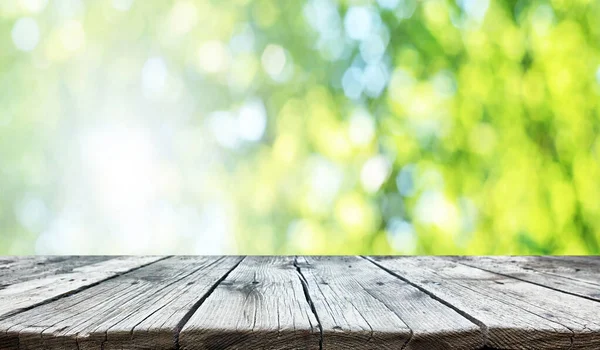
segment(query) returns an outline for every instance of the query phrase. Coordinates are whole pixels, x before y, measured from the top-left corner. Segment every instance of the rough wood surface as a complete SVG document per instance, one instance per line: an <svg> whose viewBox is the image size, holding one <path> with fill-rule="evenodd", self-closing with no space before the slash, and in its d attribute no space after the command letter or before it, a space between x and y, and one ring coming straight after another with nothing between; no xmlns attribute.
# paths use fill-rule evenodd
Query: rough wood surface
<svg viewBox="0 0 600 350"><path fill-rule="evenodd" d="M406 258L374 258L373 260L388 270L427 291L437 298L454 307L467 317L486 328L487 345L494 348L507 349L600 349L600 303L561 292L534 284L453 262L449 259L434 257L408 257Z"/></svg>
<svg viewBox="0 0 600 350"><path fill-rule="evenodd" d="M600 349L600 258L596 257L221 257L92 257L0 257L0 350L76 350L249 349L358 349L442 350L449 349Z"/></svg>
<svg viewBox="0 0 600 350"><path fill-rule="evenodd" d="M0 327L7 329L6 335L7 343L14 343L18 340L19 347L29 349L141 349L169 349L175 347L180 324L194 310L197 303L230 271L238 264L241 258L233 257L176 257L163 260L92 287L73 295L52 302L1 321Z"/></svg>
<svg viewBox="0 0 600 350"><path fill-rule="evenodd" d="M406 349L410 350L465 349L480 348L484 346L484 338L480 327L418 289L382 270L370 262L358 257L300 257L298 261L298 267L305 278L309 293L317 311L323 331L323 349Z"/></svg>
<svg viewBox="0 0 600 350"><path fill-rule="evenodd" d="M558 265L554 259L542 257L511 257L496 256L492 257L466 257L454 258L458 262L470 266L529 282L571 294L600 301L600 260L598 265L592 260L564 260Z"/></svg>
<svg viewBox="0 0 600 350"><path fill-rule="evenodd" d="M13 277L3 276L0 284L4 285L0 292L0 317L4 317L20 310L30 308L44 302L78 290L158 260L161 257L117 257L112 259L106 259L87 265L87 263L94 262L94 258L81 260L78 258L65 260L61 260L64 264L63 268L54 267L46 269L38 276L35 272L33 266L41 266L47 263L50 264L60 258L43 258L38 261L41 265L26 258L22 265L17 262L18 268L13 268L9 266L8 270L14 271Z"/></svg>
<svg viewBox="0 0 600 350"><path fill-rule="evenodd" d="M112 258L109 256L55 256L43 257L28 256L24 257L10 257L0 258L0 289L4 289L10 285L24 282L34 279L41 279L45 277L58 274L71 272L75 268L101 262Z"/></svg>
<svg viewBox="0 0 600 350"><path fill-rule="evenodd" d="M180 334L179 342L181 349L319 349L319 326L304 293L300 275L294 265L294 257L246 257L244 261L223 281L205 301L187 323Z"/></svg>

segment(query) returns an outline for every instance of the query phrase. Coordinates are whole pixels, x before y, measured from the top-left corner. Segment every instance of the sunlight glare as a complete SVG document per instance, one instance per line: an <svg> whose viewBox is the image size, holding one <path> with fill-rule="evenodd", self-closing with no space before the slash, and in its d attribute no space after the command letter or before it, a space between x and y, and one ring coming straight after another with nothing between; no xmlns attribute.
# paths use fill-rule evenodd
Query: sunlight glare
<svg viewBox="0 0 600 350"><path fill-rule="evenodd" d="M157 181L158 167L155 149L146 130L142 128L123 125L112 125L92 130L83 136L81 140L81 158L96 195L100 196L107 207L114 208L115 212L138 210L148 204L155 194Z"/></svg>

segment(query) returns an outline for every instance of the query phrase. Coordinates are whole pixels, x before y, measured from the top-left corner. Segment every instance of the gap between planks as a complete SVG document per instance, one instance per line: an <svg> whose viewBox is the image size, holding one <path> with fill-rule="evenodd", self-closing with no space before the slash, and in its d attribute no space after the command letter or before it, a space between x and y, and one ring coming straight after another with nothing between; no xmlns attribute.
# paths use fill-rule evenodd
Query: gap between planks
<svg viewBox="0 0 600 350"><path fill-rule="evenodd" d="M386 260L385 257L368 257L397 277L408 280L462 310L469 310L468 314L484 323L488 329L487 345L496 348L529 348L536 349L557 348L598 349L600 344L600 324L597 318L600 306L596 301L591 300L540 285L527 280L516 279L509 273L504 275L494 271L488 271L461 264L448 258L422 257ZM531 334L528 330L533 328L537 331Z"/></svg>
<svg viewBox="0 0 600 350"><path fill-rule="evenodd" d="M192 307L184 316L181 321L177 324L174 335L175 339L175 349L180 350L179 339L181 331L194 314L200 307L204 302L227 277L245 260L245 255L211 287Z"/></svg>
<svg viewBox="0 0 600 350"><path fill-rule="evenodd" d="M18 310L9 314L4 315L0 320L12 317L25 312L77 294L111 280L157 263L170 258L173 256L165 256L156 260L116 274L107 278L102 279L93 283L74 289L43 301ZM190 308L177 323L173 333L175 349L180 349L179 338L182 330L188 322L203 304L232 272L243 262L246 257L241 257L241 259L217 280ZM305 285L305 279L296 263L296 259L293 259L294 272L297 274L298 278L304 289L304 295L307 303L317 320L317 327L321 332L321 326L318 320L318 317L311 300ZM322 332L320 338L320 348L322 343ZM79 350L79 341L77 344Z"/></svg>
<svg viewBox="0 0 600 350"><path fill-rule="evenodd" d="M522 272L524 276L520 276L517 272L522 269L523 262L521 261L517 264L501 264L504 257L490 257L490 259L496 258L501 260L495 262L500 264L501 267L496 268L487 266L483 263L487 257L477 257L473 260L468 257L455 257L449 256L440 258L441 260L486 272L495 275L522 282L530 285L534 285L551 291L591 301L595 303L600 302L600 294L595 294L591 295L584 292L580 292L570 291L566 282L570 279L572 279L570 286L574 286L576 282L581 283L581 280L564 275L549 275L539 281L533 279L531 274L540 274L541 277L547 272L542 269L531 268ZM398 271L394 271L384 266L372 257L364 256L362 257L394 276L416 287L442 303L453 309L474 323L480 326L488 344L489 338L489 328L486 324L462 309L454 305L446 299L437 296L435 293L428 290L422 286L401 275ZM597 264L600 260L593 261L580 257L575 257L572 262L582 263ZM565 326L573 333L571 336L571 347L573 345L575 334L571 328ZM543 257L542 259L548 258L559 261L565 258L559 257ZM552 282L559 281L566 284L553 285ZM516 271L509 271L511 267ZM524 259L527 257L519 257L518 258ZM594 287L589 287L591 291Z"/></svg>
<svg viewBox="0 0 600 350"><path fill-rule="evenodd" d="M53 302L70 296L91 288L113 279L151 265L169 258L173 256L165 256L155 260L135 267L125 271L119 272L105 278L89 284L84 285L52 297L50 297L39 302L18 309L4 314L0 316L0 321L33 309Z"/></svg>
<svg viewBox="0 0 600 350"><path fill-rule="evenodd" d="M445 300L437 296L433 293L426 289L414 283L402 276L392 271L381 265L377 262L366 256L361 256L361 258L365 259L384 271L418 289L429 296L433 299L452 309L456 312L470 321L476 325L480 328L483 334L484 340L484 344L488 344L488 328L485 323L481 321Z"/></svg>
<svg viewBox="0 0 600 350"><path fill-rule="evenodd" d="M547 275L545 281L540 282L530 278L526 275L522 277L513 273L501 271L489 267L478 265L476 261L474 262L465 258L461 258L451 257L450 261L463 265L474 268L491 273L533 284L545 288L558 292L563 293L590 300L596 302L600 302L600 293L595 292L593 296L585 293L571 291L561 287L552 285L552 283L548 283L549 278L559 279L564 280L560 282L569 282L570 287L576 286L576 283L580 283L583 281L567 276L547 274L543 269L528 268L525 272L530 274L532 270L534 274ZM521 265L517 265L516 269L522 269ZM552 259L555 257L550 257L548 258Z"/></svg>
<svg viewBox="0 0 600 350"><path fill-rule="evenodd" d="M239 261L218 279L190 308L184 315L175 328L173 333L175 349L180 349L179 338L182 330L188 322L203 304L232 272L241 264L245 257L242 257ZM298 262L298 257L293 257L292 263L303 290L305 300L313 314L316 320L316 325L319 331L319 349L323 350L324 334L323 327L316 307L311 297L311 293L309 289L308 281L303 272L302 267ZM120 276L140 269L166 259L170 258L170 256L166 256L151 262L101 280L94 283L71 291L19 311L20 313L34 308L78 293ZM416 288L430 296L435 300L449 307L481 328L485 329L485 327L473 321L459 310L439 299L435 297L429 292L418 287ZM365 259L374 264L374 267L388 273L393 277L408 282L403 278L388 271L369 259ZM401 348L405 348L411 340L413 332L410 328L410 336ZM408 283L414 287L414 284ZM361 257L356 258L361 259Z"/></svg>
<svg viewBox="0 0 600 350"><path fill-rule="evenodd" d="M345 257L304 257L296 264L305 280L307 288L317 311L323 331L323 348L328 349L427 349L482 349L485 343L482 328L446 305L433 298L428 294L359 256L347 256Z"/></svg>
<svg viewBox="0 0 600 350"><path fill-rule="evenodd" d="M488 344L488 327L481 321L445 300L437 296L432 292L418 284L412 282L398 273L391 270L382 265L370 257L363 256L359 257L365 260L394 277L405 282L431 297L433 299L450 308L480 328L484 336L485 344ZM218 286L244 261L245 256L214 283L206 293L199 298L178 323L174 333L175 341L175 348L180 350L179 341L179 336L182 329L205 301L209 298ZM11 315L20 313L51 302L80 292L102 283L120 276L169 258L168 256L157 260L117 274L91 284L73 290L23 309L17 311ZM293 257L293 263L304 292L305 299L316 319L320 334L319 349L323 350L323 330L319 315L310 294L308 286L308 282L302 271L302 266L298 262L298 257ZM582 297L578 295L527 280L518 278L509 274L505 274L483 268L459 261L454 261L451 259L445 259L447 260L498 275L517 280L567 294L571 294L575 296ZM2 319L10 316L6 315L1 318Z"/></svg>
<svg viewBox="0 0 600 350"><path fill-rule="evenodd" d="M179 334L181 330L187 322L200 306L212 293L217 286L243 261L245 257L238 257L238 261L229 268L219 275L217 280L210 284L206 292L201 294L198 300L194 301L187 311L183 314L179 320L176 319L176 324L173 330L172 336L174 348L179 349L178 340ZM38 307L48 307L50 303L60 301L64 299L85 293L94 287L97 287L103 283L105 285L114 279L131 273L135 273L145 267L147 268L153 265L159 264L174 257L166 256L128 270L111 277L103 279L94 283L81 288L75 289L58 297L46 300L42 303L39 303L34 306L13 314L12 316L7 316L8 319L13 316L29 311L34 312L33 308ZM86 346L80 347L79 338L74 345L78 349L87 348ZM209 266L222 260L225 257L221 257L214 260ZM15 349L24 349L17 341ZM106 341L106 335L102 344L99 344L100 348L104 348L104 341ZM2 339L0 336L0 348L3 349L2 344ZM199 271L195 270L192 273ZM149 317L148 315L144 320Z"/></svg>

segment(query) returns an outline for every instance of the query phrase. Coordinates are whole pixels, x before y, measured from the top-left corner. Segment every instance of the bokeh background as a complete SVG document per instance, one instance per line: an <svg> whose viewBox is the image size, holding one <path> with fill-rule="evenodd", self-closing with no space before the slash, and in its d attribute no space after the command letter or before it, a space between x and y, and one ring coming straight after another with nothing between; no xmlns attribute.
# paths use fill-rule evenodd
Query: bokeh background
<svg viewBox="0 0 600 350"><path fill-rule="evenodd" d="M13 0L0 2L0 254L118 254L157 253L222 254L599 254L600 250L600 0L458 0L338 0L176 0Z"/></svg>

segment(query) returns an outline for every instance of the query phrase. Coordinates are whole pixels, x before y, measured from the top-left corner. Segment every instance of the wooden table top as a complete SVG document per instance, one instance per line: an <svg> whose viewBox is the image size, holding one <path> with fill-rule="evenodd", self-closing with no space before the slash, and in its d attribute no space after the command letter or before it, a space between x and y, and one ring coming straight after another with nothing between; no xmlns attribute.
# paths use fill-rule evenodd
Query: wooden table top
<svg viewBox="0 0 600 350"><path fill-rule="evenodd" d="M152 256L47 256L43 257L0 257L0 350L34 349L346 349L600 349L600 257L322 257Z"/></svg>

